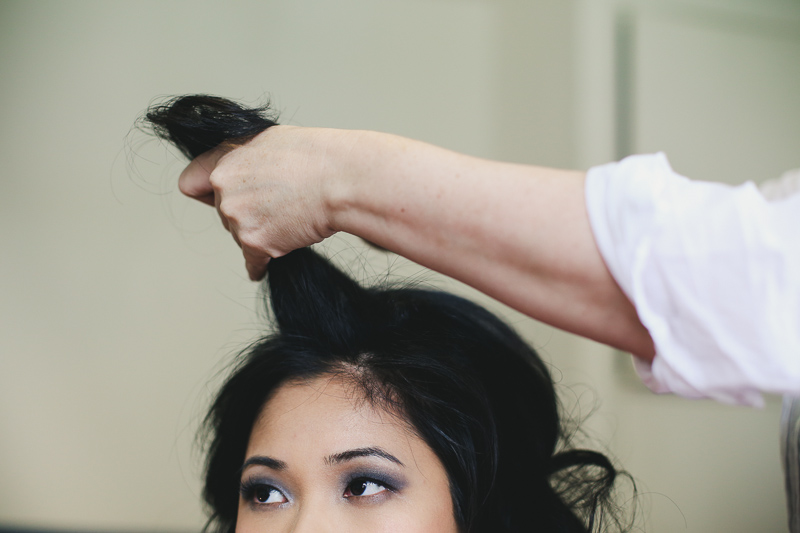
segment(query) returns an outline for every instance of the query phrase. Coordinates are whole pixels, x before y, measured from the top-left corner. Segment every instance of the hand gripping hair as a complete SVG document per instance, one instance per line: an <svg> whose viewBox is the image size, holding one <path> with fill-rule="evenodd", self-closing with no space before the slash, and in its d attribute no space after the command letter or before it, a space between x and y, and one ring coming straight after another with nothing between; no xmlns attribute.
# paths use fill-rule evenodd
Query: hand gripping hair
<svg viewBox="0 0 800 533"><path fill-rule="evenodd" d="M401 416L438 457L447 473L456 523L462 532L577 532L622 530L626 528L610 497L617 473L605 455L586 450L563 450L564 437L553 381L543 361L510 327L482 307L449 293L405 287L362 287L311 249L300 249L270 261L266 283L269 295L267 305L275 317L276 331L251 345L219 392L207 416L205 425L209 439L204 496L212 514L208 527L221 532L234 532L237 517L240 473L252 427L265 403L276 389L287 382L329 375L345 376L373 406ZM147 115L157 135L173 143L191 158L224 142L240 143L274 124L264 108L248 109L214 96L185 96L153 109Z"/></svg>

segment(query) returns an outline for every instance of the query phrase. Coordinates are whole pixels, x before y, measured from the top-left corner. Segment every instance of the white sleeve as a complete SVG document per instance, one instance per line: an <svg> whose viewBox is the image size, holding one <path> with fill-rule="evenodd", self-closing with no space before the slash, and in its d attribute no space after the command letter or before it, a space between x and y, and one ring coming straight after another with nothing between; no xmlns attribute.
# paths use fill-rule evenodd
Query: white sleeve
<svg viewBox="0 0 800 533"><path fill-rule="evenodd" d="M599 249L613 276L635 306L640 319L653 338L657 354L652 364L637 363L637 372L654 392L668 392L691 398L710 398L727 403L763 405L761 392L800 395L800 193L778 201L767 201L752 182L735 187L717 183L691 181L673 172L664 154L628 157L620 162L592 168L587 175L586 196L590 220Z"/></svg>

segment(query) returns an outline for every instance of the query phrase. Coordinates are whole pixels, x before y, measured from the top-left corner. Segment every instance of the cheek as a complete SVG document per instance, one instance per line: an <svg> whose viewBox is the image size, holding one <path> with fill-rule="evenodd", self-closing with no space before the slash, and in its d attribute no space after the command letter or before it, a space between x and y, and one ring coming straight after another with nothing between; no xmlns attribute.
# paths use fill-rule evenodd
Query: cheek
<svg viewBox="0 0 800 533"><path fill-rule="evenodd" d="M347 517L341 516L342 523L337 523L333 530L357 533L459 533L452 512L452 505L447 501L445 502L435 502L440 505L415 505L410 502L404 502L400 505L385 507L380 510L353 513Z"/></svg>
<svg viewBox="0 0 800 533"><path fill-rule="evenodd" d="M364 529L363 531L381 531L392 532L401 531L405 533L458 533L459 529L454 516L451 494L446 476L442 472L442 476L433 475L425 479L420 490L394 500L393 505L383 510L388 511L382 519L382 524L391 524L390 527L379 527L373 530Z"/></svg>
<svg viewBox="0 0 800 533"><path fill-rule="evenodd" d="M237 520L235 530L236 533L281 533L285 532L288 533L292 531L293 514L287 512L269 513L255 513L244 511L241 508Z"/></svg>
<svg viewBox="0 0 800 533"><path fill-rule="evenodd" d="M379 530L382 531L391 532L402 531L405 533L458 533L458 529L453 516L450 505L441 505L439 508L423 510L417 507L417 512L406 515L395 522L392 527Z"/></svg>

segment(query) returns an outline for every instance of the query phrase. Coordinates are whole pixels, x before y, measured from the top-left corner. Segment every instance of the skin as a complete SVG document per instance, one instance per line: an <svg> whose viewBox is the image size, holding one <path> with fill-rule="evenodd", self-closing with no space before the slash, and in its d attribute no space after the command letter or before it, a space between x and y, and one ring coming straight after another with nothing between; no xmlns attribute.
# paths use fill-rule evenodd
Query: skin
<svg viewBox="0 0 800 533"><path fill-rule="evenodd" d="M585 173L483 160L397 136L373 132L278 126L266 130L241 147L211 150L192 161L179 178L182 193L216 207L225 226L242 249L250 279L261 279L270 258L281 256L297 248L316 243L339 231L351 233L474 287L537 320L629 352L645 360L653 360L655 345L632 305L608 271L594 241L584 199Z"/></svg>
<svg viewBox="0 0 800 533"><path fill-rule="evenodd" d="M311 381L285 384L267 402L253 428L242 473L242 484L236 529L237 533L282 532L304 533L351 532L457 533L447 475L440 461L427 444L414 434L401 418L374 408L359 395L345 378L325 376Z"/></svg>

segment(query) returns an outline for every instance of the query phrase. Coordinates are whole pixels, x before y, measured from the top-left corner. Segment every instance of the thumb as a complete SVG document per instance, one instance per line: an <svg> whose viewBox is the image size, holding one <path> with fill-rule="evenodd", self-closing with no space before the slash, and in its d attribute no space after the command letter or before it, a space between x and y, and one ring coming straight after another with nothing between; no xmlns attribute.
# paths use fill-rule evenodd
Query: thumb
<svg viewBox="0 0 800 533"><path fill-rule="evenodd" d="M193 159L182 172L179 178L178 183L179 190L185 195L207 204L211 206L215 206L214 190L210 182L210 176L221 156L224 155L224 151L219 149L214 149L206 152Z"/></svg>
<svg viewBox="0 0 800 533"><path fill-rule="evenodd" d="M242 249L249 277L253 281L261 280L266 275L267 265L270 260L270 256L252 251L243 247Z"/></svg>

